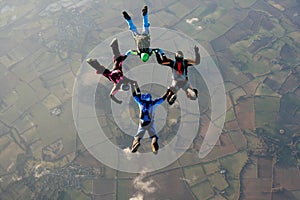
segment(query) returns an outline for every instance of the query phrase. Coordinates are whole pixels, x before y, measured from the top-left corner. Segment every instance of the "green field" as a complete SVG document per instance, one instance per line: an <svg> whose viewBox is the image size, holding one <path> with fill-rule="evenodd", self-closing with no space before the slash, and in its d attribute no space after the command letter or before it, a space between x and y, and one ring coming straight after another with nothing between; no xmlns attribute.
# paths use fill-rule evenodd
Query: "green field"
<svg viewBox="0 0 300 200"><path fill-rule="evenodd" d="M238 4L241 8L248 8L252 6L257 0L246 0L248 1L240 0L234 0L234 2Z"/></svg>
<svg viewBox="0 0 300 200"><path fill-rule="evenodd" d="M211 162L205 163L203 164L203 168L205 171L207 175L213 174L219 171L220 169L220 165L219 161L213 161Z"/></svg>
<svg viewBox="0 0 300 200"><path fill-rule="evenodd" d="M222 191L226 189L229 185L227 181L226 180L225 176L221 174L218 172L217 172L213 174L208 177L208 179L211 185L216 188L220 191Z"/></svg>
<svg viewBox="0 0 300 200"><path fill-rule="evenodd" d="M246 151L240 151L240 152L221 158L220 161L221 167L227 170L228 171L228 175L226 176L230 176L232 180L233 179L239 180L240 178L240 173L242 169L246 163L248 159L248 156Z"/></svg>
<svg viewBox="0 0 300 200"><path fill-rule="evenodd" d="M196 185L191 188L192 191L199 200L209 199L210 198L214 196L214 192L209 182L210 181L206 181L202 182Z"/></svg>
<svg viewBox="0 0 300 200"><path fill-rule="evenodd" d="M270 131L270 132L275 133L277 126L277 118L279 111L280 102L280 98L276 97L261 96L255 98L254 108L255 112L255 123L256 127L260 127L265 128Z"/></svg>
<svg viewBox="0 0 300 200"><path fill-rule="evenodd" d="M201 182L207 178L205 173L202 167L203 166L199 164L194 166L186 167L183 169L185 178L187 179L190 186L193 186Z"/></svg>
<svg viewBox="0 0 300 200"><path fill-rule="evenodd" d="M261 96L269 96L280 97L280 95L272 90L270 87L263 83L261 83L258 87L256 91L256 95Z"/></svg>

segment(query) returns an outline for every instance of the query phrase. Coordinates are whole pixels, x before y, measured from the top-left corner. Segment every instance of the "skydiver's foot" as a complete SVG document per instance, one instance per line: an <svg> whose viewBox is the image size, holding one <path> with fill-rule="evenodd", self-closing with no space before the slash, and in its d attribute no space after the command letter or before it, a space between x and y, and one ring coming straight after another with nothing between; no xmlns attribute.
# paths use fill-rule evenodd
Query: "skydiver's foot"
<svg viewBox="0 0 300 200"><path fill-rule="evenodd" d="M171 99L168 99L169 106L170 105L174 104L174 103L177 98L176 94L173 94L170 98Z"/></svg>
<svg viewBox="0 0 300 200"><path fill-rule="evenodd" d="M127 12L125 11L123 11L123 15L126 20L131 20L131 18Z"/></svg>
<svg viewBox="0 0 300 200"><path fill-rule="evenodd" d="M157 154L159 148L158 141L157 143L158 137L156 136L155 135L152 139L151 145L152 151L154 154Z"/></svg>
<svg viewBox="0 0 300 200"><path fill-rule="evenodd" d="M137 151L140 145L140 138L136 138L133 142L133 143L131 147L131 152L134 153Z"/></svg>
<svg viewBox="0 0 300 200"><path fill-rule="evenodd" d="M91 58L89 58L85 61L88 63L93 63L97 61L98 60Z"/></svg>
<svg viewBox="0 0 300 200"><path fill-rule="evenodd" d="M196 97L198 97L198 90L197 89L193 89L194 93L195 93Z"/></svg>
<svg viewBox="0 0 300 200"><path fill-rule="evenodd" d="M142 15L144 16L148 13L148 9L147 6L144 6L142 10Z"/></svg>

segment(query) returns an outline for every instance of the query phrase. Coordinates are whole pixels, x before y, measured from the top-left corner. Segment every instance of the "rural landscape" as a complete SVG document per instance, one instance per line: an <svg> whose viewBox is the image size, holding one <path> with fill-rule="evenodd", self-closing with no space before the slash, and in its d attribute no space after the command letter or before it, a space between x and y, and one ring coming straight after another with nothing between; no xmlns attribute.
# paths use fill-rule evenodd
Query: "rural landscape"
<svg viewBox="0 0 300 200"><path fill-rule="evenodd" d="M0 199L7 200L23 199L94 200L109 200L113 199L128 200L154 199L171 200L189 199L212 200L265 200L300 199L300 33L300 0L280 0L186 0L139 1L135 0L116 1L102 0L20 0L5 0L0 2L0 138ZM201 110L199 131L191 146L181 157L169 166L154 172L127 173L110 168L93 157L85 147L79 137L73 120L72 107L73 88L77 73L89 53L99 44L111 36L129 30L121 12L126 9L134 18L137 24L142 25L141 8L148 4L151 27L160 27L184 33L202 45L213 59L223 76L227 101L226 119L220 138L210 153L204 159L199 159L198 154L210 121L210 98L203 79L191 67L189 75L192 85L200 85L198 101ZM109 92L113 85L101 76L96 93L96 108L101 126L113 143L124 149L131 145L132 138L121 131L111 115ZM159 132L161 145L167 144L174 136L180 120L180 105L175 104L168 109L166 124ZM142 89L151 92L156 98L161 95L165 89L158 85L146 85ZM137 105L131 102L135 106L130 112L131 118L137 122ZM140 151L150 151L149 143L146 139ZM163 108L168 106L165 102Z"/></svg>

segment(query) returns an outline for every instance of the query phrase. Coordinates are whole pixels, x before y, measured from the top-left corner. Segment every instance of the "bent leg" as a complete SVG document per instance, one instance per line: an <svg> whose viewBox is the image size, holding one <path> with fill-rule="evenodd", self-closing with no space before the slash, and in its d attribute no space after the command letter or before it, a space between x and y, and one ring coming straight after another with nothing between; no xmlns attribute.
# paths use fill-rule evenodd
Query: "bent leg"
<svg viewBox="0 0 300 200"><path fill-rule="evenodd" d="M120 85L121 85L119 82L118 84L114 84L114 86L111 91L110 94L110 98L117 103L120 104L122 103L122 101L117 99L115 96L115 95L118 91L120 89Z"/></svg>
<svg viewBox="0 0 300 200"><path fill-rule="evenodd" d="M143 138L146 130L147 125L146 127L143 127L139 124L138 130L135 136L134 137L136 140L137 138L142 139Z"/></svg>
<svg viewBox="0 0 300 200"><path fill-rule="evenodd" d="M150 34L149 33L149 29L150 25L148 18L148 7L146 6L144 6L142 10L143 22L143 33L141 34L146 35Z"/></svg>
<svg viewBox="0 0 300 200"><path fill-rule="evenodd" d="M138 34L137 28L136 27L128 13L125 11L123 11L123 15L127 23L129 28L132 32L134 34Z"/></svg>
<svg viewBox="0 0 300 200"><path fill-rule="evenodd" d="M185 92L187 97L192 100L196 100L198 96L198 92L197 89L193 89L190 84L188 80L187 82L183 88L183 89Z"/></svg>
<svg viewBox="0 0 300 200"><path fill-rule="evenodd" d="M143 33L141 34L147 35L151 32L149 30L150 24L148 19L148 15L147 13L144 17L143 15Z"/></svg>
<svg viewBox="0 0 300 200"><path fill-rule="evenodd" d="M148 134L150 138L157 137L156 134L156 132L154 124L154 120L153 119L150 125L149 123Z"/></svg>

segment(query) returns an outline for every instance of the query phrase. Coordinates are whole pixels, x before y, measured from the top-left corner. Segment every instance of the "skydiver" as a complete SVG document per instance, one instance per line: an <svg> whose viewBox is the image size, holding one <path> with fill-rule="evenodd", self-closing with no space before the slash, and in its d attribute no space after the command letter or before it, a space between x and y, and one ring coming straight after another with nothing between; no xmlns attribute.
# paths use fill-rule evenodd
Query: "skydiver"
<svg viewBox="0 0 300 200"><path fill-rule="evenodd" d="M114 85L114 86L111 91L110 94L111 99L117 103L121 105L122 101L117 99L114 95L121 89L125 91L129 90L130 85L128 84L133 83L137 82L128 78L123 75L122 66L122 62L127 58L127 54L123 55L120 53L118 43L118 41L115 37L110 44L111 47L113 52L113 59L114 65L112 69L110 70L106 68L97 61L97 59L93 59L91 58L87 59L87 63L95 69L97 74L101 74L111 81Z"/></svg>
<svg viewBox="0 0 300 200"><path fill-rule="evenodd" d="M170 87L171 92L169 96L167 98L168 103L171 105L174 103L177 97L176 94L182 88L185 92L187 97L192 100L196 100L198 96L198 90L192 88L190 83L188 79L188 68L189 66L198 65L200 62L200 56L199 49L196 45L194 48L195 54L195 60L189 59L184 59L184 55L183 55L182 51L178 51L175 55L175 60L173 60L167 57L166 56L162 50L158 51L157 49L155 52L157 61L159 64L168 66L172 68L172 83Z"/></svg>
<svg viewBox="0 0 300 200"><path fill-rule="evenodd" d="M167 97L169 95L170 89L167 90L165 94L161 97L157 99L153 100L151 94L147 93L141 94L140 88L138 87L137 83L132 83L131 86L132 94L134 99L139 106L140 112L139 118L139 123L138 130L135 136L134 135L134 140L131 147L131 152L134 153L137 151L140 145L140 141L143 137L146 131L148 131L149 136L151 139L151 144L152 152L156 154L159 148L158 143L158 137L156 134L156 132L154 124L154 116L155 110L157 106L164 102L164 101Z"/></svg>
<svg viewBox="0 0 300 200"><path fill-rule="evenodd" d="M128 54L132 53L130 54L138 55L143 62L146 62L155 50L159 50L157 49L151 49L150 46L150 33L149 29L150 25L148 18L148 7L144 6L142 10L143 22L143 29L142 33L139 33L136 27L128 13L125 11L123 11L123 15L131 31L136 44L137 49L128 51Z"/></svg>

